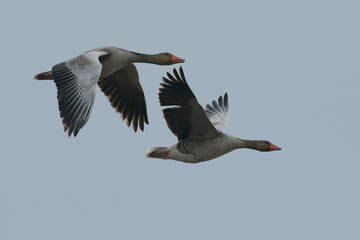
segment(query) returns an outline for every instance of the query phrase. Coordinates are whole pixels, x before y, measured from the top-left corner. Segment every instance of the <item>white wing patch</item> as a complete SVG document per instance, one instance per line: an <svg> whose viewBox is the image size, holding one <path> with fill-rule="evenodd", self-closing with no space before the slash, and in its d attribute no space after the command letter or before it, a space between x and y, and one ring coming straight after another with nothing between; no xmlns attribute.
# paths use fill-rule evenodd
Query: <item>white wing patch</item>
<svg viewBox="0 0 360 240"><path fill-rule="evenodd" d="M229 116L228 107L228 96L226 92L223 99L221 95L218 99L218 103L214 100L212 103L212 105L208 104L207 103L205 111L207 116L211 122L218 131L225 132L226 128L228 125Z"/></svg>
<svg viewBox="0 0 360 240"><path fill-rule="evenodd" d="M92 51L83 54L77 57L62 63L55 65L52 69L52 74L58 90L58 98L60 114L63 120L64 130L68 131L69 137L73 132L75 137L79 131L86 123L91 113L95 98L97 83L101 74L102 66L99 60L100 56L109 54L103 51Z"/></svg>
<svg viewBox="0 0 360 240"><path fill-rule="evenodd" d="M88 88L84 90L88 90L91 88L95 88L96 85L101 73L102 66L99 60L100 56L108 54L108 53L101 51L92 51L83 54L77 57L66 62L67 67L70 69L77 78L80 86L81 85Z"/></svg>

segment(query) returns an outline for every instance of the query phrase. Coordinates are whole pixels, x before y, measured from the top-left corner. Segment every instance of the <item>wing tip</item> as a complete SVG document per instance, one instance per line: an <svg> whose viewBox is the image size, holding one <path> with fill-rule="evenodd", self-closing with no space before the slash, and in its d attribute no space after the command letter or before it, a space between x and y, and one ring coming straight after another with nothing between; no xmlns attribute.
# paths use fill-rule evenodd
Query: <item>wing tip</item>
<svg viewBox="0 0 360 240"><path fill-rule="evenodd" d="M73 125L69 126L68 124L64 122L64 118L63 120L64 132L67 133L68 137L71 137L73 135L75 137L77 136L81 128L75 127Z"/></svg>
<svg viewBox="0 0 360 240"><path fill-rule="evenodd" d="M229 107L228 102L228 94L229 93L225 92L224 97L224 105L226 109L227 111L228 109L228 105Z"/></svg>

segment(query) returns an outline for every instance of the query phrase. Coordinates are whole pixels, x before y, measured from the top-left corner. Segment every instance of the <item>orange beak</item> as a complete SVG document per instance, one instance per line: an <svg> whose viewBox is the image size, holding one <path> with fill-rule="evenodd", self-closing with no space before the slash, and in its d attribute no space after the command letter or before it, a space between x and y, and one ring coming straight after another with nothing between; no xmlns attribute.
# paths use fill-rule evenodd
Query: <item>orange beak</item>
<svg viewBox="0 0 360 240"><path fill-rule="evenodd" d="M275 145L271 143L270 144L270 151L279 150L281 150L281 148L276 146L277 145Z"/></svg>
<svg viewBox="0 0 360 240"><path fill-rule="evenodd" d="M182 59L173 55L171 56L171 60L173 64L180 63L184 63L185 61L185 59Z"/></svg>

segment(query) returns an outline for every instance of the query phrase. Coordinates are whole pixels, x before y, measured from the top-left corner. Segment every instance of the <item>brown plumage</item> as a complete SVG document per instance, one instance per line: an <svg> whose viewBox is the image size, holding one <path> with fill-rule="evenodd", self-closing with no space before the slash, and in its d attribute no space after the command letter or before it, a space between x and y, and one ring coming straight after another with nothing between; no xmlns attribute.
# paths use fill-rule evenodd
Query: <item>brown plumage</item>
<svg viewBox="0 0 360 240"><path fill-rule="evenodd" d="M282 149L265 140L243 140L224 133L229 118L228 107L228 96L226 92L224 97L220 96L218 102L214 101L206 106L206 111L201 107L192 91L188 85L185 78L182 67L180 67L180 75L174 68L173 75L168 73L167 78L163 78L163 82L159 91L159 100L161 106L176 106L163 109L164 117L170 130L177 136L178 142L167 147L153 147L148 150L146 156L151 158L170 159L190 163L194 163L206 161L213 159L239 148L247 148L265 152L270 151L281 150Z"/></svg>
<svg viewBox="0 0 360 240"><path fill-rule="evenodd" d="M41 73L34 76L34 79L43 80L54 80L57 88L60 115L64 125L64 129L70 137L73 133L75 137L81 128L85 125L90 116L95 99L97 84L107 97L115 111L120 113L124 121L125 119L128 126L132 125L136 133L138 126L142 132L144 129L144 123L149 124L144 93L140 83L138 73L134 63L138 62L149 63L160 65L169 65L184 62L184 60L166 52L152 55L137 53L114 47L102 47L87 52L67 61L58 64L53 67L51 71Z"/></svg>

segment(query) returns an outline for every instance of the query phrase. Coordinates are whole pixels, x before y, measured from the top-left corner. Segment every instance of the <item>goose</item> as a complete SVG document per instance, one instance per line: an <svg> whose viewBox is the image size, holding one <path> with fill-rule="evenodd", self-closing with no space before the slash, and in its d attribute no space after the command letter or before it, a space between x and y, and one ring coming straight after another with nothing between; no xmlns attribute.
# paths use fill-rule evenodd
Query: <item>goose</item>
<svg viewBox="0 0 360 240"><path fill-rule="evenodd" d="M73 134L75 138L79 131L87 122L90 116L93 106L98 85L102 91L107 97L114 109L121 114L123 120L126 120L128 127L132 124L134 130L136 133L138 125L142 132L144 129L144 123L148 124L148 119L145 98L143 90L140 84L137 69L133 63L150 63L160 65L169 65L178 63L182 63L186 60L177 57L167 52L152 55L139 53L134 52L115 47L101 47L86 52L76 57L53 66L51 71L36 74L32 79L43 80L54 80L57 88L57 96L60 114L64 127L64 131L67 131L69 137Z"/></svg>
<svg viewBox="0 0 360 240"><path fill-rule="evenodd" d="M237 138L227 134L225 132L229 118L228 107L228 96L226 92L224 97L220 96L217 102L213 100L212 105L207 104L205 110L201 107L186 80L182 67L180 67L180 76L176 69L173 70L174 76L167 72L168 78L163 77L159 94L160 106L176 106L163 109L163 115L169 128L172 132L178 138L178 142L167 147L155 147L149 148L146 154L147 158L171 159L187 163L196 163L211 160L239 148L247 148L265 152L270 151L281 150L281 148L265 140L246 140Z"/></svg>

